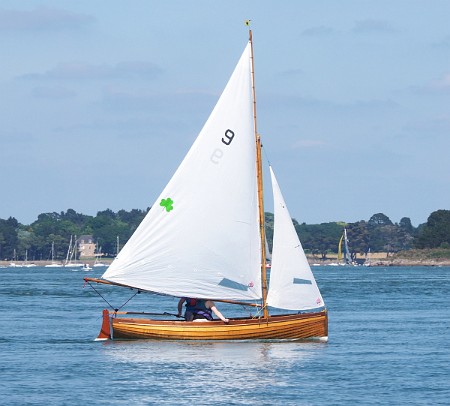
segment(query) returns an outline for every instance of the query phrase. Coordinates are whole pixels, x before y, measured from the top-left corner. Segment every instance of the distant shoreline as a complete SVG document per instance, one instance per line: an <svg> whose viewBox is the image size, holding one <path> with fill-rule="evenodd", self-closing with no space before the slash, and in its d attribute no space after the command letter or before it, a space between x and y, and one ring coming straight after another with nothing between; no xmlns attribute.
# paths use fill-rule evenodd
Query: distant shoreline
<svg viewBox="0 0 450 406"><path fill-rule="evenodd" d="M377 267L402 266L408 267L415 266L450 266L450 259L439 258L433 259L424 258L422 259L410 259L391 257L387 257L384 254L384 258L378 256L370 260L370 267ZM307 256L308 261L311 266L330 266L337 265L337 258L328 258L325 260L312 256ZM45 260L38 261L28 261L28 265L33 264L39 267L44 267L47 265L51 264L51 261ZM87 264L92 267L95 263L95 260L89 259L87 260L80 260L79 263ZM0 261L0 266L5 267L10 267L11 261ZM104 258L101 262L109 266L113 260L112 258L108 259ZM16 261L15 263L17 268L23 267L24 261ZM61 262L55 261L59 264L63 267Z"/></svg>
<svg viewBox="0 0 450 406"><path fill-rule="evenodd" d="M362 255L356 255L356 260L360 265L368 262L372 266L379 266L383 267L394 266L450 266L450 260L449 251L432 249L427 250L417 250L401 251L397 253L378 252L370 254L370 259ZM320 257L312 255L307 255L308 261L311 265L330 265L338 263L337 254L329 254L324 261Z"/></svg>
<svg viewBox="0 0 450 406"><path fill-rule="evenodd" d="M450 266L450 260L444 259L425 259L415 260L400 258L387 258L382 260L377 259L370 262L370 267L378 267L401 266L409 267L416 266L428 266L432 267L439 266ZM337 263L336 261L330 260L326 260L324 261L312 258L308 258L309 265L319 265L330 266Z"/></svg>
<svg viewBox="0 0 450 406"><path fill-rule="evenodd" d="M37 261L28 261L27 264L28 266L33 264L39 267L44 267L44 266L52 264L52 261L46 260L39 260ZM9 267L10 263L15 263L17 267L25 267L25 263L21 260L13 261L8 260L8 261L0 261L0 266L4 266ZM76 261L78 263L87 264L92 267L95 263L95 259L81 259ZM111 258L105 258L100 261L108 266L112 263L113 259ZM55 260L54 262L62 267L64 266L62 261Z"/></svg>

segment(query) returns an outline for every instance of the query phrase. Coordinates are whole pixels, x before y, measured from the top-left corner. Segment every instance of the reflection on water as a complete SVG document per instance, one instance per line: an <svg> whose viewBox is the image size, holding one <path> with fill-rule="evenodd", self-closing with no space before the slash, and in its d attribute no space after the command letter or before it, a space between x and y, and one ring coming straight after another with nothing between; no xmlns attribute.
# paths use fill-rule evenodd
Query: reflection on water
<svg viewBox="0 0 450 406"><path fill-rule="evenodd" d="M245 368L250 365L279 362L287 363L308 360L316 356L326 344L322 343L277 342L188 342L141 340L143 341L107 341L101 343L107 356L121 362L138 362L150 364L167 363L177 364L181 363L186 364L192 363L211 364L218 362L225 364L230 363L235 368L241 366Z"/></svg>
<svg viewBox="0 0 450 406"><path fill-rule="evenodd" d="M327 347L326 343L274 342L177 342L155 341L114 341L101 343L98 348L107 361L115 364L115 370L121 372L113 377L112 384L127 390L127 396L133 403L140 404L151 402L174 404L176 398L176 404L192 404L188 401L198 400L202 404L269 404L273 404L274 398L284 399L288 402L298 398L298 387L297 380L308 380L315 367L317 358L321 357ZM170 393L171 401L166 398Z"/></svg>

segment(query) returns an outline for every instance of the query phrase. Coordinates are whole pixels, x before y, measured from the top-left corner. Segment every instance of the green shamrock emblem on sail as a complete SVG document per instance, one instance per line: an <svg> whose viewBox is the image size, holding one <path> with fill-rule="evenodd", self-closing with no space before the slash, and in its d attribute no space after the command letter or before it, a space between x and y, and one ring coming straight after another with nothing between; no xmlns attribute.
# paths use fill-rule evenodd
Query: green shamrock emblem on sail
<svg viewBox="0 0 450 406"><path fill-rule="evenodd" d="M173 210L173 200L169 197L166 199L162 199L160 203L160 206L165 207L166 211L169 212L172 210Z"/></svg>

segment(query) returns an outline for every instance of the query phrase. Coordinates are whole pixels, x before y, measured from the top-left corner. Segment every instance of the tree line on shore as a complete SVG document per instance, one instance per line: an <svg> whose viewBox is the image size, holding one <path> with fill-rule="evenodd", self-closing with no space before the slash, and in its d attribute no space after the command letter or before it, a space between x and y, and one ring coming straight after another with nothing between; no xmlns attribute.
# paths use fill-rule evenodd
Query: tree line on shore
<svg viewBox="0 0 450 406"><path fill-rule="evenodd" d="M91 235L97 246L97 250L107 257L115 257L117 250L117 239L122 245L126 243L148 212L149 208L145 210L134 209L130 211L121 210L116 213L109 209L99 212L94 216L84 215L72 209L59 213L44 213L39 215L37 220L29 225L20 224L15 218L0 219L0 260L25 259L25 252L29 260L49 260L53 243L56 258L63 259L67 252L71 236ZM293 223L306 252L326 258L327 254L336 253L339 241L345 227L348 237L352 257L369 252L383 252L394 253L411 249L438 248L450 248L450 210L437 210L430 215L426 223L413 228L409 218L405 217L395 224L383 213L374 214L368 221L362 220L354 223L336 222L317 224L300 224L293 218ZM271 249L273 234L273 213L266 213L266 230L269 249Z"/></svg>

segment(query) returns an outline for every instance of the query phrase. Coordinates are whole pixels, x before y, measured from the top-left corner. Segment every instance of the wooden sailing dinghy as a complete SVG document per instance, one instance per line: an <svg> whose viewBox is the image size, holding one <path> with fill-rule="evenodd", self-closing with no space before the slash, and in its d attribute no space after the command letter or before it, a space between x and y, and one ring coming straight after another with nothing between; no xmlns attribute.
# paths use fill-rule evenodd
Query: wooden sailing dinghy
<svg viewBox="0 0 450 406"><path fill-rule="evenodd" d="M328 320L324 302L302 248L273 171L270 166L274 203L274 234L270 280L270 287L266 275L266 251L264 224L264 204L260 137L257 131L252 34L250 30L249 41L230 79L210 116L187 155L138 228L100 279L84 278L88 282L98 282L176 297L192 297L260 306L260 312L254 317L231 318L228 324L219 320L195 322L149 318L144 314L103 310L103 326L97 339L233 340L292 340L318 338L326 341L328 334Z"/></svg>

